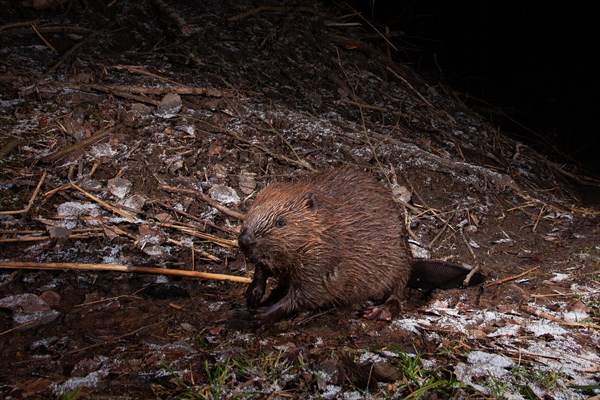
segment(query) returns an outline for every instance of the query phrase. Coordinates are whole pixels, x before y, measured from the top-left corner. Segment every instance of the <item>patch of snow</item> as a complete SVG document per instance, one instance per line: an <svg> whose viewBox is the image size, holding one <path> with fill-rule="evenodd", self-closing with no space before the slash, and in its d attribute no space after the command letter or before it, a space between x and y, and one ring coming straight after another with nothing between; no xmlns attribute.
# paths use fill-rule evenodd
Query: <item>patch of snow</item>
<svg viewBox="0 0 600 400"><path fill-rule="evenodd" d="M98 216L99 214L99 207L97 204L88 202L79 202L72 201L68 202L62 203L57 207L57 212L59 216L68 217L78 217L83 215Z"/></svg>
<svg viewBox="0 0 600 400"><path fill-rule="evenodd" d="M90 388L97 387L100 382L108 376L111 369L121 363L114 359L110 362L106 363L99 369L90 373L83 377L73 377L68 379L62 383L53 383L50 388L55 395L59 395L68 391L74 391L81 387Z"/></svg>
<svg viewBox="0 0 600 400"><path fill-rule="evenodd" d="M338 386L329 384L326 387L322 394L323 399L334 399L342 390L342 388Z"/></svg>
<svg viewBox="0 0 600 400"><path fill-rule="evenodd" d="M167 276L165 275L156 275L155 282L155 283L160 284L169 283L169 280Z"/></svg>
<svg viewBox="0 0 600 400"><path fill-rule="evenodd" d="M555 337L564 335L569 332L563 328L559 325L557 323L546 320L535 320L533 321L529 321L524 327L527 331L533 333L537 337L545 335L551 335Z"/></svg>
<svg viewBox="0 0 600 400"><path fill-rule="evenodd" d="M95 158L103 158L101 157L111 158L117 155L117 151L112 148L109 144L105 143L100 143L90 148L90 155Z"/></svg>
<svg viewBox="0 0 600 400"><path fill-rule="evenodd" d="M151 256L161 257L162 256L166 256L170 254L170 248L168 247L156 245L152 245L148 246L145 246L142 251L147 254Z"/></svg>
<svg viewBox="0 0 600 400"><path fill-rule="evenodd" d="M422 315L417 318L407 318L395 320L390 326L391 330L401 328L414 334L421 334L424 329L427 336L438 334L428 331L425 327L430 326L461 333L472 339L480 338L482 329L491 341L490 345L497 351L493 354L477 351L470 353L466 362L458 364L455 369L458 379L485 394L491 395L490 388L483 384L482 378L492 376L505 386L503 396L519 399L518 380L509 373L514 364L512 360L518 359L523 353L533 357L543 370L560 372L557 381L547 393L554 398L564 398L581 399L586 398L566 386L569 381L584 378L587 374L583 371L594 371L600 364L596 344L600 342L600 333L583 329L578 330L574 328L566 329L557 322L525 314L508 313L463 309L458 312L451 312L445 301L440 301L429 306L428 311L434 315ZM531 303L529 307L542 310L541 306ZM567 319L561 315L560 319Z"/></svg>
<svg viewBox="0 0 600 400"><path fill-rule="evenodd" d="M492 337L507 336L515 337L519 335L520 327L519 325L515 324L511 324L501 327L493 332L487 334L487 337L494 338Z"/></svg>
<svg viewBox="0 0 600 400"><path fill-rule="evenodd" d="M360 354L358 362L360 363L371 362L387 362L387 359L383 357L378 354L371 352L367 351L365 352Z"/></svg>
<svg viewBox="0 0 600 400"><path fill-rule="evenodd" d="M223 307L226 303L223 301L215 301L208 304L209 311L217 311Z"/></svg>
<svg viewBox="0 0 600 400"><path fill-rule="evenodd" d="M420 334L421 323L424 321L422 320L407 318L400 318L392 321L392 326L396 327L413 334Z"/></svg>
<svg viewBox="0 0 600 400"><path fill-rule="evenodd" d="M554 277L551 278L550 281L555 282L560 282L565 280L571 277L571 275L570 274L554 273Z"/></svg>

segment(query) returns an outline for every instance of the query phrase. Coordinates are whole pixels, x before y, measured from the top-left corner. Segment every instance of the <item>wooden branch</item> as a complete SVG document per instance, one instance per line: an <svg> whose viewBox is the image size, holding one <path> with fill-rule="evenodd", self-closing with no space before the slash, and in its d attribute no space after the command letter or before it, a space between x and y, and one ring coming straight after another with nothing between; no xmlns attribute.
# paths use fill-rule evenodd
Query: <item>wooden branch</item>
<svg viewBox="0 0 600 400"><path fill-rule="evenodd" d="M45 38L37 29L35 23L33 23L32 22L31 27L37 35L42 41L52 52L57 53L59 52L45 39Z"/></svg>
<svg viewBox="0 0 600 400"><path fill-rule="evenodd" d="M40 180L29 201L27 205L24 209L20 210L12 211L0 211L0 215L6 215L25 214L29 211L32 206L35 199L44 181L47 174L47 173L48 172L44 171Z"/></svg>
<svg viewBox="0 0 600 400"><path fill-rule="evenodd" d="M176 229L184 233L204 239L208 240L216 244L229 248L238 246L237 240L233 240L225 239L212 235L199 231L195 228L190 228L186 226L179 225L159 222L160 223L156 223L157 226L169 228Z"/></svg>
<svg viewBox="0 0 600 400"><path fill-rule="evenodd" d="M469 241L466 237L462 228L459 229L462 238L467 248L467 249L473 258L475 260L476 260L476 256L471 246Z"/></svg>
<svg viewBox="0 0 600 400"><path fill-rule="evenodd" d="M520 278L540 268L539 267L539 266L530 269L520 274L508 277L498 280L492 281L484 285L486 287L494 285L496 285L515 280Z"/></svg>
<svg viewBox="0 0 600 400"><path fill-rule="evenodd" d="M220 262L221 260L217 257L207 252L197 248L194 245L190 246L184 245L182 242L169 238L167 240L168 243L171 243L182 248L187 248L192 250L192 263L194 260L194 254L198 253L200 256L205 258L206 259L216 262Z"/></svg>
<svg viewBox="0 0 600 400"><path fill-rule="evenodd" d="M43 236L33 236L10 238L0 238L0 243L9 243L28 242L49 240L53 237L46 235ZM86 234L72 234L65 237L72 240L81 239L86 239L96 237L101 237L106 236L102 233L90 233Z"/></svg>
<svg viewBox="0 0 600 400"><path fill-rule="evenodd" d="M65 52L62 57L43 74L42 73L41 79L42 81L46 79L53 73L81 47L85 45L97 36L101 34L111 26L115 22L111 22L105 27L98 31L93 32L78 42Z"/></svg>
<svg viewBox="0 0 600 400"><path fill-rule="evenodd" d="M215 224L209 221L188 213L184 211L178 209L163 202L155 201L154 203L175 213L185 217L201 223L214 229L219 230L228 234L237 235L238 233L237 231L231 228ZM185 224L182 222L178 222L179 226L180 225L186 226L190 228L198 228L197 226L190 224Z"/></svg>
<svg viewBox="0 0 600 400"><path fill-rule="evenodd" d="M12 23L7 24L3 25L0 26L0 31L21 27L29 26L33 24L37 23L38 20L35 20L31 21L27 21Z"/></svg>
<svg viewBox="0 0 600 400"><path fill-rule="evenodd" d="M125 218L130 221L134 221L136 219L132 215L109 204L87 192L80 187L74 183L71 183L70 186L79 191L84 195L90 199L94 201L103 207Z"/></svg>
<svg viewBox="0 0 600 400"><path fill-rule="evenodd" d="M151 0L154 5L170 20L176 24L179 28L181 33L184 37L189 37L192 33L192 29L182 16L171 6L162 0Z"/></svg>
<svg viewBox="0 0 600 400"><path fill-rule="evenodd" d="M108 93L120 94L125 93L131 93L157 95L165 95L171 93L176 93L182 95L204 95L212 97L232 97L234 93L230 90L223 90L212 88L181 86L165 86L153 87L129 85L110 85L88 84L78 84L60 83L65 87L80 90L95 90Z"/></svg>
<svg viewBox="0 0 600 400"><path fill-rule="evenodd" d="M45 163L49 163L57 160L76 150L80 149L86 146L94 143L106 137L113 131L115 127L114 126L102 130L98 132L94 135L86 139L80 141L76 143L61 150L55 152L49 155L42 158L41 161Z"/></svg>
<svg viewBox="0 0 600 400"><path fill-rule="evenodd" d="M522 305L518 308L523 311L536 316L553 321L562 325L576 327L582 327L587 328L600 329L600 325L595 324L591 322L583 322L565 321L560 319L540 310L535 309L532 307L526 305Z"/></svg>
<svg viewBox="0 0 600 400"><path fill-rule="evenodd" d="M179 193L199 197L211 206L217 209L224 214L243 221L244 215L235 211L231 210L217 202L208 196L195 190L189 189L179 188L161 184L159 187L161 189L170 192Z"/></svg>
<svg viewBox="0 0 600 400"><path fill-rule="evenodd" d="M150 72L146 70L141 66L135 65L117 65L112 67L118 70L124 70L128 71L132 73L144 75L161 81L167 82L178 87L183 87L182 83L163 76L155 73Z"/></svg>
<svg viewBox="0 0 600 400"><path fill-rule="evenodd" d="M64 263L51 263L29 262L12 262L0 261L0 268L19 269L37 269L41 270L64 269L87 270L100 271L109 271L166 275L171 275L216 280L224 280L242 283L250 283L251 279L247 277L236 276L203 272L180 270L157 268L153 267L133 266L129 266L113 264L104 264Z"/></svg>

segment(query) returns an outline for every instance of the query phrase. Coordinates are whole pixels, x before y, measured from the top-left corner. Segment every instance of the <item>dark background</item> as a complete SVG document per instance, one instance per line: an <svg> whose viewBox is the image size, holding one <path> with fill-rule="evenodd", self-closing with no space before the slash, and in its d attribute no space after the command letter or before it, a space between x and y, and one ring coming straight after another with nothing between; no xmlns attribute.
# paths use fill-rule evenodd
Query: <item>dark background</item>
<svg viewBox="0 0 600 400"><path fill-rule="evenodd" d="M392 30L402 32L394 41L401 49L397 55L398 59L408 61L428 77L445 82L460 92L460 97L470 106L495 122L503 131L547 154L552 160L566 164L575 171L600 175L600 163L595 145L598 135L596 116L600 102L597 57L599 36L593 10L589 4L490 2L409 2L394 0L374 0L349 3L368 18L372 18L380 27L387 26Z"/></svg>

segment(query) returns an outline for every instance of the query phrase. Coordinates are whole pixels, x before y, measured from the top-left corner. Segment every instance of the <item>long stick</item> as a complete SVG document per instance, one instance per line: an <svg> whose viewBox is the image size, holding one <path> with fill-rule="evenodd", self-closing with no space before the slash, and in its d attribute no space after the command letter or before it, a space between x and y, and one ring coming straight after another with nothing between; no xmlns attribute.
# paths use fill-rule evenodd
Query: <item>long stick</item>
<svg viewBox="0 0 600 400"><path fill-rule="evenodd" d="M94 264L72 263L51 263L29 262L10 262L0 261L0 268L23 269L66 269L89 270L96 270L126 272L147 273L153 274L182 276L218 280L225 280L242 283L250 283L251 279L247 277L236 276L221 274L182 270L166 269L152 267L134 266L129 266L113 264Z"/></svg>
<svg viewBox="0 0 600 400"><path fill-rule="evenodd" d="M0 211L0 215L22 214L26 214L30 209L31 208L38 193L44 181L48 171L44 171L40 180L29 201L27 205L24 209L20 210L12 211Z"/></svg>

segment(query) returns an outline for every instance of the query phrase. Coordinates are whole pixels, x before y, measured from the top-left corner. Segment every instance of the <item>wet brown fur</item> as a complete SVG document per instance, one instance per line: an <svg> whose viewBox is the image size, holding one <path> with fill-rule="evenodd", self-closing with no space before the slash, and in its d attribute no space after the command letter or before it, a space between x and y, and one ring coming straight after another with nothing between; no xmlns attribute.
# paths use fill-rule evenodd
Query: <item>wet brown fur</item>
<svg viewBox="0 0 600 400"><path fill-rule="evenodd" d="M330 305L360 303L366 300L401 299L409 279L413 262L407 243L407 236L401 214L389 191L371 175L350 168L341 168L320 173L297 182L274 182L259 193L246 215L239 238L240 246L249 260L255 264L255 276L247 292L248 305L255 309L260 303L265 291L266 280L270 275L279 279L279 286L256 313L256 319L272 322L299 309L312 309Z"/></svg>
<svg viewBox="0 0 600 400"><path fill-rule="evenodd" d="M285 315L297 309L316 308L333 304L346 304L364 301L368 299L381 300L393 293L402 295L410 274L412 258L407 246L405 229L398 209L389 192L370 175L350 169L334 169L295 183L281 182L273 183L260 192L245 218L242 231L252 231L257 242L247 253L250 259L276 277L287 279L290 283L285 297ZM283 220L286 225L280 228L276 226L276 220Z"/></svg>

